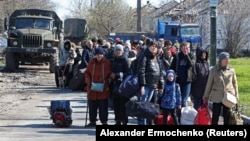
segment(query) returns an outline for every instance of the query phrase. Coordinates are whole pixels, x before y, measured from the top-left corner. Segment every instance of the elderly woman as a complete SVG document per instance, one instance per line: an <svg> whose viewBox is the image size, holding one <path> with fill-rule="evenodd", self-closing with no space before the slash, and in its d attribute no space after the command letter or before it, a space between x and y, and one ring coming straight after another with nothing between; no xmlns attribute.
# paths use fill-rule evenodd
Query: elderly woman
<svg viewBox="0 0 250 141"><path fill-rule="evenodd" d="M109 86L110 77L112 72L111 69L111 64L109 60L104 57L104 50L101 48L103 47L99 47L95 49L95 57L90 60L87 66L87 68L84 74L85 76L85 82L87 85L86 89L88 101L90 122L87 126L88 127L95 127L97 119L97 112L99 112L99 118L101 122L103 125L107 125L108 117L108 103L110 91ZM103 87L102 91L96 90L92 88L93 82L99 83L103 83L104 85L104 89Z"/></svg>
<svg viewBox="0 0 250 141"><path fill-rule="evenodd" d="M230 108L229 108L222 104L222 99L225 92L229 92L234 95L236 96L237 100L239 100L238 89L237 79L235 69L229 66L229 53L225 52L221 52L218 57L218 62L210 71L203 99L206 104L208 100L212 102L213 103L213 107L212 112L213 112L212 117L212 125L218 125L219 117L221 113L221 109L223 109L223 113L224 125L228 125L229 123L230 112Z"/></svg>

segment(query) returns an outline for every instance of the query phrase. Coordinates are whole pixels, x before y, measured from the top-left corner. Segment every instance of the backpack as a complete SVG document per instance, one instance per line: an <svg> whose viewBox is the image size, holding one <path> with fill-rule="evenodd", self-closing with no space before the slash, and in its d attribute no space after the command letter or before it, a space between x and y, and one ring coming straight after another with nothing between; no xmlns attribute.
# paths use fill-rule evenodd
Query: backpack
<svg viewBox="0 0 250 141"><path fill-rule="evenodd" d="M130 74L132 75L128 75L122 82L119 87L119 92L118 94L127 98L131 98L131 97L135 96L140 89L138 77L136 75Z"/></svg>

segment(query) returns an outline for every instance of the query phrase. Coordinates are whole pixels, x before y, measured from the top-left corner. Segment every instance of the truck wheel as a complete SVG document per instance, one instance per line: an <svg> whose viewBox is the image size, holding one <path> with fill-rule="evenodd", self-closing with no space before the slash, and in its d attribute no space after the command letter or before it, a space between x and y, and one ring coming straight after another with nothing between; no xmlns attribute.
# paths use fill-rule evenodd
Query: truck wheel
<svg viewBox="0 0 250 141"><path fill-rule="evenodd" d="M17 59L14 54L15 53L11 53L7 52L6 55L6 68L7 70L12 72L19 68L18 60Z"/></svg>
<svg viewBox="0 0 250 141"><path fill-rule="evenodd" d="M53 48L57 51L52 55L50 57L49 67L50 73L55 73L55 68L58 61L58 49L57 48Z"/></svg>

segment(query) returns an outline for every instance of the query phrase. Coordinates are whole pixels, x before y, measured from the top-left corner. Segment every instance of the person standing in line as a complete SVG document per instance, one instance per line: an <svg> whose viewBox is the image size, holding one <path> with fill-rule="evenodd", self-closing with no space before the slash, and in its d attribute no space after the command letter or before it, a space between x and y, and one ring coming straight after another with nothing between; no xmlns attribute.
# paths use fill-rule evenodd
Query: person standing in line
<svg viewBox="0 0 250 141"><path fill-rule="evenodd" d="M237 99L239 102L238 84L235 70L233 67L229 66L229 58L230 56L228 52L221 52L218 56L218 62L215 66L211 68L206 86L203 98L203 102L207 104L209 99L213 104L212 113L212 125L218 125L219 117L221 113L221 109L223 113L223 117L224 125L229 125L230 112L230 108L227 107L222 104L222 99L225 92L225 91L230 93L234 95Z"/></svg>
<svg viewBox="0 0 250 141"><path fill-rule="evenodd" d="M65 88L68 88L69 84L69 81L72 79L73 75L73 68L74 60L77 56L76 52L75 51L72 46L72 44L70 40L65 40L63 45L60 49L59 56L60 56L59 61L59 70L60 68L59 76L65 76L66 80L65 81Z"/></svg>
<svg viewBox="0 0 250 141"><path fill-rule="evenodd" d="M203 101L203 97L206 85L208 79L209 71L208 55L208 51L205 49L201 47L198 47L196 51L196 59L195 66L196 78L191 84L191 95L193 99L193 105L196 110L202 105Z"/></svg>
<svg viewBox="0 0 250 141"><path fill-rule="evenodd" d="M160 38L158 42L158 57L159 55L161 59L164 54L164 48L163 50L164 46L164 39L162 38Z"/></svg>
<svg viewBox="0 0 250 141"><path fill-rule="evenodd" d="M88 40L86 44L86 45L83 46L83 49L81 57L81 64L79 65L79 69L83 69L87 67L89 61L93 58L94 58L95 54L94 51L95 49L93 47L93 42L90 40Z"/></svg>
<svg viewBox="0 0 250 141"><path fill-rule="evenodd" d="M126 109L125 105L129 100L129 99L123 96L119 95L119 90L118 92L119 87L122 82L126 77L129 73L129 64L130 64L128 59L123 52L124 50L122 49L124 49L122 45L119 44L115 46L114 50L115 56L113 60L111 60L112 70L111 90L112 94L113 105L115 117L115 125L127 125L128 121L128 117L126 114Z"/></svg>
<svg viewBox="0 0 250 141"><path fill-rule="evenodd" d="M162 70L162 68L158 54L158 45L157 41L153 40L149 40L148 42L148 46L143 53L138 59L137 66L137 73L139 81L140 87L140 93L139 100L142 101L146 101L150 102L152 98L156 92L154 92L158 89L159 93L163 93L164 81ZM138 118L138 123L139 125L143 125L152 124L152 121L148 120L144 118Z"/></svg>
<svg viewBox="0 0 250 141"><path fill-rule="evenodd" d="M170 49L165 49L164 52L163 56L160 58L161 60L164 71L168 70L168 68L169 70L174 57L173 56Z"/></svg>
<svg viewBox="0 0 250 141"><path fill-rule="evenodd" d="M173 69L176 73L177 77L176 82L180 84L181 91L182 97L182 107L186 107L187 105L187 101L190 94L191 87L191 83L193 79L193 69L195 62L195 57L190 52L190 43L188 42L183 42L180 47L181 51L175 55L171 64L170 69Z"/></svg>
<svg viewBox="0 0 250 141"><path fill-rule="evenodd" d="M175 47L177 54L179 52L180 48L180 44L178 40L175 40L175 42L173 46Z"/></svg>
<svg viewBox="0 0 250 141"><path fill-rule="evenodd" d="M191 52L190 51L190 43L188 42L182 42L180 48L181 51L177 53L174 56L173 60L171 64L170 69L172 69L175 71L176 75L176 82L180 85L181 93L181 107L185 107L187 106L187 102L190 94L191 88L191 83L193 80L193 72L195 60L195 58ZM178 111L177 109L177 114L179 122L181 121L181 109L179 109Z"/></svg>
<svg viewBox="0 0 250 141"><path fill-rule="evenodd" d="M162 95L160 93L161 102L160 104L162 109L163 117L163 123L164 125L168 125L167 120L168 115L170 114L172 117L175 125L179 125L181 123L179 123L176 111L176 109L181 109L181 95L180 88L179 84L175 82L176 80L176 76L174 70L167 70L166 73L165 81L164 92Z"/></svg>
<svg viewBox="0 0 250 141"><path fill-rule="evenodd" d="M98 46L97 42L98 38L97 37L93 37L91 40L93 44L93 48L96 49Z"/></svg>
<svg viewBox="0 0 250 141"><path fill-rule="evenodd" d="M175 48L174 48L171 40L165 40L164 45L164 49L163 50L169 49L171 52L171 53L173 56L177 53Z"/></svg>
<svg viewBox="0 0 250 141"><path fill-rule="evenodd" d="M89 117L90 123L85 127L95 127L96 125L97 117L97 113L99 110L99 118L102 124L103 125L107 125L108 119L108 102L110 93L109 84L111 77L112 70L111 69L111 64L109 60L104 57L104 51L102 47L99 47L95 49L95 57L90 60L88 64L87 68L84 74L85 75L85 79L87 95L89 111ZM92 82L104 83L104 87L102 92L96 91L91 89Z"/></svg>

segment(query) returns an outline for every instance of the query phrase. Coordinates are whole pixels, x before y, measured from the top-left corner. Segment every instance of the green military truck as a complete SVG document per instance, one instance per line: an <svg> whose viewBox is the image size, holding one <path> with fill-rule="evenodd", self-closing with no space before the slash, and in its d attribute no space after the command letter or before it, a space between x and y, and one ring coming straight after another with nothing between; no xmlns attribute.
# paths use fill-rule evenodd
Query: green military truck
<svg viewBox="0 0 250 141"><path fill-rule="evenodd" d="M19 9L21 10L16 10L10 15L9 19L5 24L6 27L8 27L8 46L6 50L6 69L9 71L14 71L18 69L20 64L32 64L45 63L49 63L49 67L50 73L55 73L55 66L57 65L58 61L59 48L61 40L64 40L61 38L62 32L62 22L57 14L53 11L37 9Z"/></svg>
<svg viewBox="0 0 250 141"><path fill-rule="evenodd" d="M77 45L84 40L84 39L88 37L89 27L88 29L87 21L85 19L79 18L68 18L64 20L64 37L65 41L67 39L69 40Z"/></svg>

